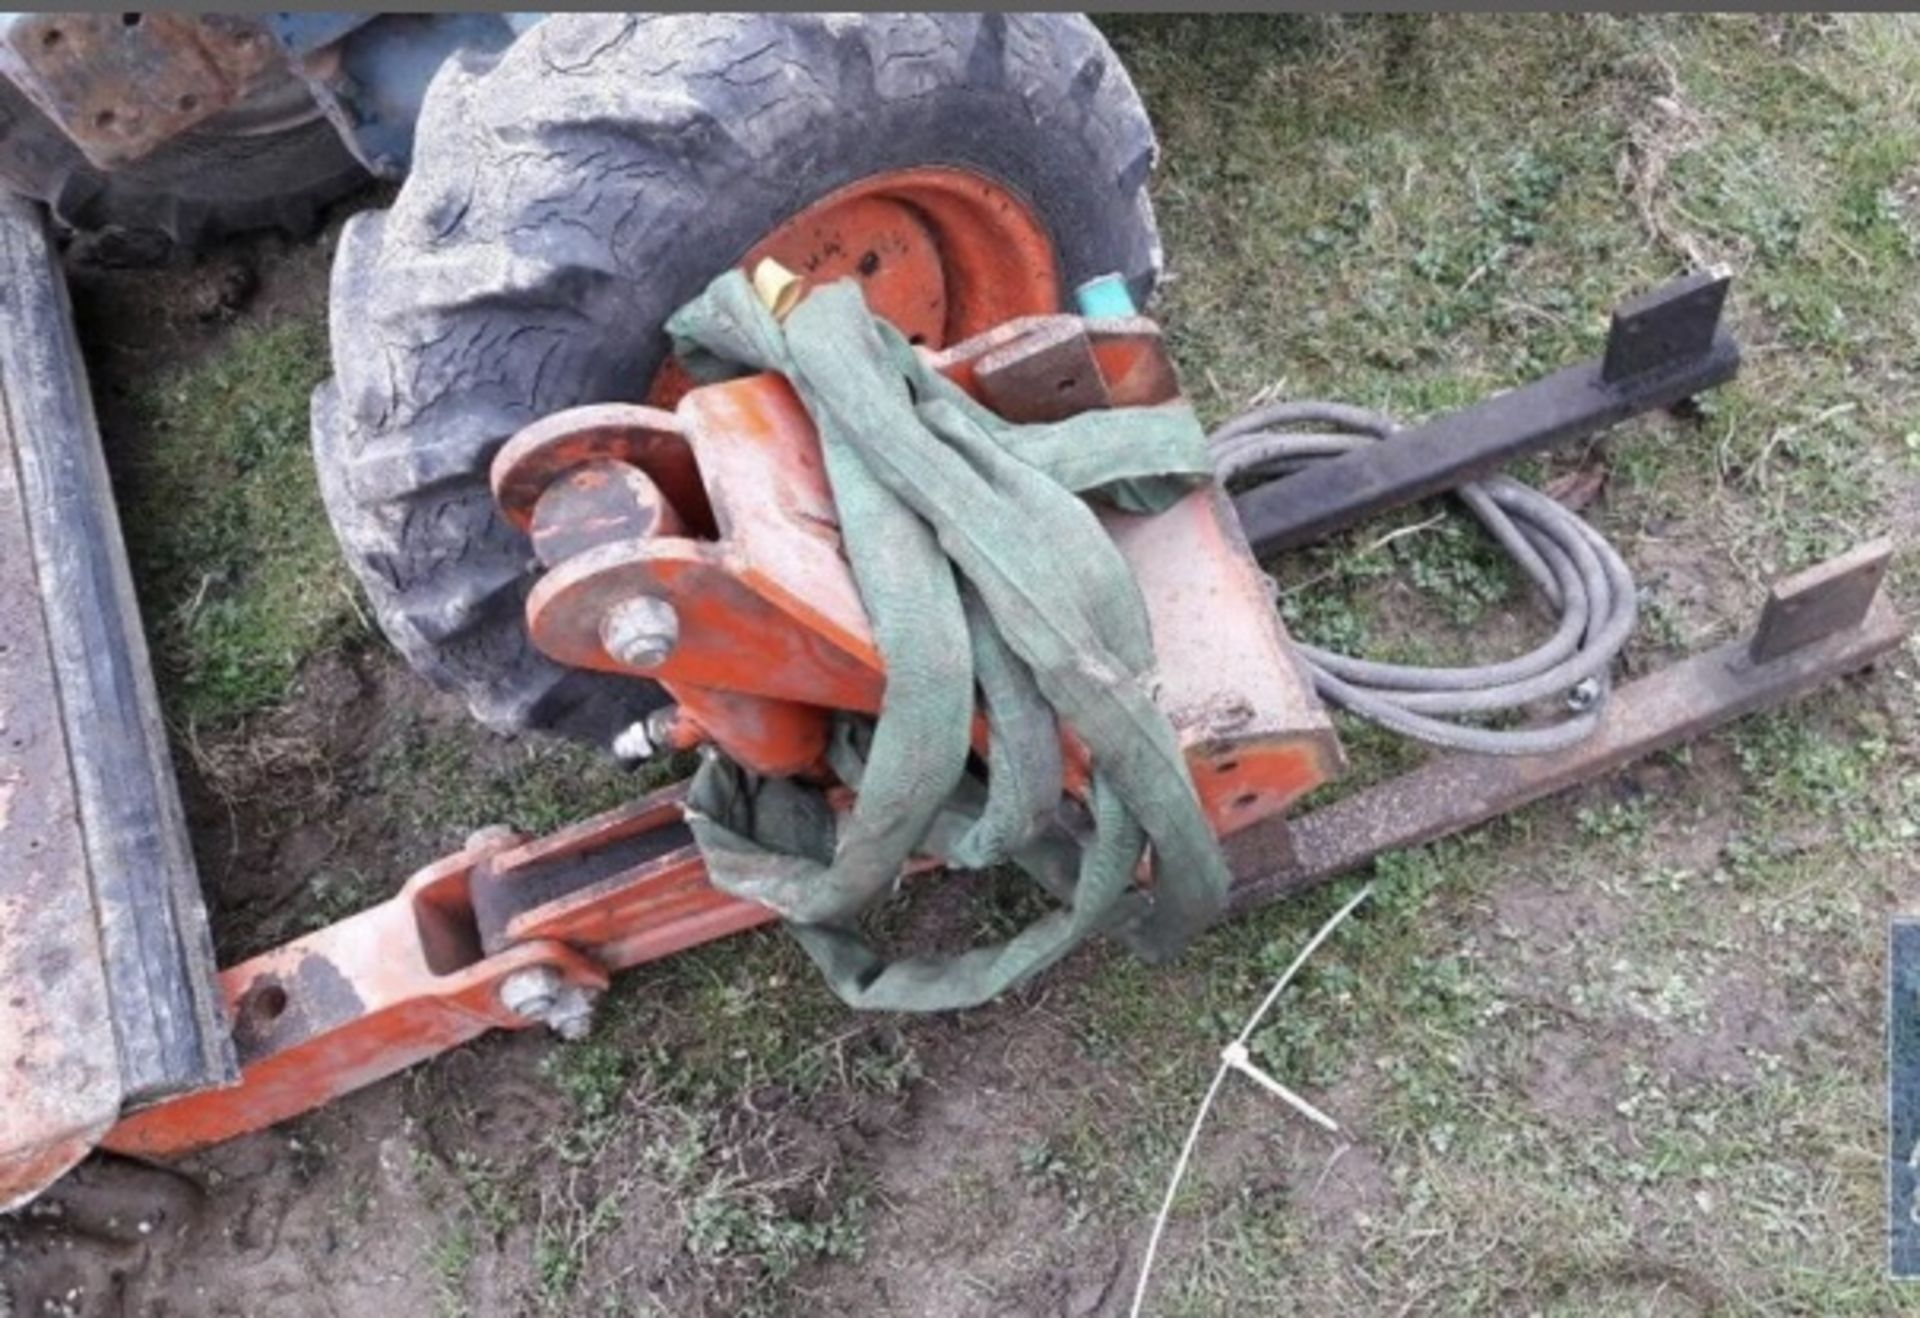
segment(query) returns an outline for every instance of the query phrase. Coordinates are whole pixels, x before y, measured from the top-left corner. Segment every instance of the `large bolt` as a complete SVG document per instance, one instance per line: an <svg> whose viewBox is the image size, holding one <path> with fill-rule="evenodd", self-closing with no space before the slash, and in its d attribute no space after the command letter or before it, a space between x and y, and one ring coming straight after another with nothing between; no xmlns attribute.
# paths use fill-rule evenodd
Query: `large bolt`
<svg viewBox="0 0 1920 1318"><path fill-rule="evenodd" d="M619 760L630 763L646 760L653 756L656 749L645 720L636 720L618 734L611 744L612 753Z"/></svg>
<svg viewBox="0 0 1920 1318"><path fill-rule="evenodd" d="M558 971L548 965L522 968L508 975L499 985L498 996L503 1006L520 1017L545 1024L566 1040L575 1041L585 1037L590 1030L598 995L595 989L566 983Z"/></svg>
<svg viewBox="0 0 1920 1318"><path fill-rule="evenodd" d="M564 1040L571 1042L583 1039L590 1033L599 992L588 988L568 985L564 987L552 1006L543 1018L545 1023Z"/></svg>
<svg viewBox="0 0 1920 1318"><path fill-rule="evenodd" d="M601 636L608 652L621 662L635 668L652 668L663 662L673 650L679 638L679 619L672 604L658 597L642 595L624 602L613 609L603 623Z"/></svg>
<svg viewBox="0 0 1920 1318"><path fill-rule="evenodd" d="M635 763L668 753L689 744L689 737L697 733L697 726L684 721L678 705L666 705L655 709L639 720L633 722L615 736L611 747L614 755L624 762Z"/></svg>
<svg viewBox="0 0 1920 1318"><path fill-rule="evenodd" d="M524 1018L544 1020L557 1001L564 983L558 971L549 966L533 966L512 972L502 980L498 990L499 1000L506 1009Z"/></svg>

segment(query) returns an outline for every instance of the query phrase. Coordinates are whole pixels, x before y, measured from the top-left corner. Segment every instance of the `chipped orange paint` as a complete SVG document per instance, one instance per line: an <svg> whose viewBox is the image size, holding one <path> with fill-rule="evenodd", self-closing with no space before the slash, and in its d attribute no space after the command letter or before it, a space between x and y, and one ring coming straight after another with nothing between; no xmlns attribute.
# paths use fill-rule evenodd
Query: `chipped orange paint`
<svg viewBox="0 0 1920 1318"><path fill-rule="evenodd" d="M390 900L221 972L221 982L243 1068L239 1085L179 1097L125 1117L100 1143L111 1150L142 1156L169 1156L229 1139L305 1112L495 1028L518 1028L527 1023L499 1004L499 982L518 969L551 965L569 982L604 989L607 971L587 953L558 943L533 940L483 958L466 886L479 852L463 851L420 871Z"/></svg>
<svg viewBox="0 0 1920 1318"><path fill-rule="evenodd" d="M691 391L674 414L622 404L577 410L537 422L503 449L493 474L503 509L521 527L534 525L546 489L568 472L593 463L627 462L649 477L633 517L656 533L596 543L545 573L528 600L535 641L563 664L632 673L605 651L598 630L609 608L642 592L672 599L681 616L680 642L664 662L643 674L667 684L683 705L668 734L676 745L707 737L776 773L816 768L831 710L878 710L885 674L840 545L835 512L812 425L784 380L763 375ZM517 969L549 965L574 984L599 988L611 972L773 920L773 912L714 890L682 821L680 787L532 841L460 852L419 873L390 901L222 973L242 1055L241 1084L168 1102L126 1118L105 1137L107 1148L155 1156L182 1153L304 1112L489 1030L528 1024L499 1004L500 984ZM1175 725L1208 816L1224 836L1273 815L1339 768L1338 742L1291 655L1262 581L1220 493L1203 488L1157 517L1100 514L1140 581L1161 656L1155 696ZM646 858L556 897L515 910L484 946L473 896L476 871L510 897L517 875L659 833ZM1122 326L1095 340L1095 356L1110 394L1160 402L1170 379L1156 341ZM1086 754L1068 729L1070 789L1085 790ZM964 385L978 345L966 344L946 360ZM656 488L674 515L651 507Z"/></svg>
<svg viewBox="0 0 1920 1318"><path fill-rule="evenodd" d="M778 375L764 374L695 389L683 399L670 427L661 415L648 422L658 432L673 430L672 463L655 474L659 451L634 449L631 461L663 487L689 457L716 531L711 538L651 534L600 545L554 565L536 584L528 600L528 627L537 647L566 665L651 678L664 686L711 741L752 769L778 777L814 766L825 745L831 711L877 712L885 692L884 669L843 549L816 428L789 384ZM1154 518L1100 512L1140 581L1159 649L1159 702L1175 722L1203 808L1222 835L1271 817L1338 772L1343 760L1331 725L1291 653L1265 583L1224 500L1209 486ZM1086 322L1060 317L1025 317L931 358L932 364L971 391L978 362L1066 328L1086 328L1103 393L1143 405L1168 401L1178 388L1155 326L1144 319ZM516 437L495 461L494 486L523 519L535 485L521 465L529 462L560 493L552 454L574 450L603 458L604 409L579 409L580 444L566 440L568 412L537 422L537 442ZM639 669L609 654L601 638L601 624L617 606L642 594L669 601L679 617L679 642L660 663ZM1084 748L1068 733L1069 790L1084 791L1089 773ZM976 722L975 743L985 749L985 719Z"/></svg>
<svg viewBox="0 0 1920 1318"><path fill-rule="evenodd" d="M811 286L849 277L859 279L869 307L915 342L936 348L977 335L1015 317L1058 311L1063 301L1055 249L1045 228L1021 197L987 177L962 168L939 166L890 171L870 176L829 194L778 227L747 254L740 265L749 271L768 257L792 270Z"/></svg>

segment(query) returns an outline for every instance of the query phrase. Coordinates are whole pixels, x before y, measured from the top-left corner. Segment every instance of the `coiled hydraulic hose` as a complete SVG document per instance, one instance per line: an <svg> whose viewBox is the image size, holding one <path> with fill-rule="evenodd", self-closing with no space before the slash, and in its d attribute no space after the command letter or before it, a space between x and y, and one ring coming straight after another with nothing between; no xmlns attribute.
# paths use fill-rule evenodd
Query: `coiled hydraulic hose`
<svg viewBox="0 0 1920 1318"><path fill-rule="evenodd" d="M1525 655L1495 664L1449 668L1374 662L1295 643L1323 700L1405 735L1445 748L1488 754L1521 755L1558 750L1582 740L1596 729L1610 689L1609 669L1636 622L1635 583L1618 553L1581 518L1551 498L1506 476L1462 484L1453 491L1513 558L1559 614L1558 627L1547 641ZM1384 439L1399 428L1390 416L1366 409L1330 402L1302 401L1258 407L1222 425L1210 437L1216 470L1221 481L1279 475ZM1484 716L1516 710L1558 696L1573 710L1570 716L1549 725L1500 730L1459 721L1462 716Z"/></svg>

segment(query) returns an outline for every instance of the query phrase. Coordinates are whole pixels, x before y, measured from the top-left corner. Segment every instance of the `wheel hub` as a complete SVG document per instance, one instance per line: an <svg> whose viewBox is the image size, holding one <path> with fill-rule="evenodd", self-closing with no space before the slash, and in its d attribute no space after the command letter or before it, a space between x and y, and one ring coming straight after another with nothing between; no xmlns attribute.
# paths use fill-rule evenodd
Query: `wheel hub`
<svg viewBox="0 0 1920 1318"><path fill-rule="evenodd" d="M777 227L749 251L741 264L749 269L770 257L816 284L847 277L860 279L870 307L917 343L937 348L969 338L1013 317L1057 311L1061 304L1060 278L1053 241L1025 201L988 177L959 167L931 166L879 173L832 192Z"/></svg>

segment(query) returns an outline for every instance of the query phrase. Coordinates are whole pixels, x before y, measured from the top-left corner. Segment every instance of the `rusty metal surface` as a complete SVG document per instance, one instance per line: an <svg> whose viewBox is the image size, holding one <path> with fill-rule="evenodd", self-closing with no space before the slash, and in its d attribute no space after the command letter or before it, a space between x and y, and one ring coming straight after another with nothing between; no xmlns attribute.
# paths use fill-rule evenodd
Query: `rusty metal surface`
<svg viewBox="0 0 1920 1318"><path fill-rule="evenodd" d="M807 414L789 386L776 376L761 375L697 389L684 400L673 433L692 452L716 534L711 538L664 536L602 545L557 564L538 580L528 598L529 633L542 651L569 665L645 675L663 683L683 705L703 700L688 691L700 689L752 698L761 717L784 720L769 704L877 710L883 687L877 654L849 568L840 553L833 501ZM598 409L579 409L540 421L534 442L523 432L502 449L493 469L496 490L521 491L559 455L577 449L603 454L594 437L607 432ZM647 670L631 669L606 651L601 624L619 605L643 595L670 601L678 613L679 636L670 654ZM661 457L677 452L657 447L631 450L635 461L679 510L686 511ZM761 772L794 759L776 745L735 745ZM815 709L808 744L824 736L825 714ZM580 444L566 439L560 425L572 418L582 427ZM648 420L650 434L668 433Z"/></svg>
<svg viewBox="0 0 1920 1318"><path fill-rule="evenodd" d="M108 1147L152 1155L180 1153L295 1115L492 1028L528 1024L500 1006L496 990L508 974L528 966L551 965L570 982L594 988L611 972L771 921L774 913L715 891L680 823L678 786L539 839L464 851L422 872L388 903L228 971L223 978L237 1017L259 1016L241 1086L190 1096L139 1114L111 1132ZM1290 830L1277 818L1227 839L1236 911L1277 899L1364 863L1382 851L1462 829L1756 709L1792 699L1898 646L1909 629L1881 599L1862 623L1765 665L1748 663L1743 642L1725 646L1630 684L1617 694L1598 738L1572 751L1527 759L1452 756L1303 818ZM301 1016L291 1000L295 992L315 994L314 1008Z"/></svg>
<svg viewBox="0 0 1920 1318"><path fill-rule="evenodd" d="M760 375L692 391L674 425L592 409L549 419L502 451L495 488L515 491L523 524L553 523L546 544L568 548L528 601L536 640L567 661L619 671L598 636L609 609L643 594L672 600L683 616L678 644L654 668L682 700L675 721L728 747L804 753L827 708L873 709L885 682L838 544L838 529L809 421L784 380ZM1680 663L1620 689L1595 737L1567 751L1531 757L1448 756L1287 824L1279 810L1340 767L1333 727L1292 654L1262 579L1222 493L1208 488L1154 517L1102 514L1142 586L1160 654L1155 699L1170 713L1236 877L1233 911L1283 897L1397 848L1466 828L1865 665L1903 640L1908 627L1882 599L1857 620L1849 602L1884 561L1871 547L1784 584L1813 629L1838 629L1756 665L1744 640ZM299 1113L487 1030L530 1023L499 1000L508 976L539 966L586 990L600 987L608 973L771 921L773 912L714 890L682 819L683 788L674 787L534 841L495 835L415 876L396 899L226 972L222 979L247 1066L239 1089L195 1094L138 1114L108 1135L109 1147L148 1154L181 1152ZM1138 402L1154 403L1158 335L1133 335L1088 339L1104 385L1124 377ZM715 536L697 539L661 520L662 473L703 482ZM980 345L950 357L955 377L976 388ZM621 462L653 478L642 485L614 480ZM1036 335L1030 348L1043 362L1056 340ZM1018 349L1020 332L993 346Z"/></svg>
<svg viewBox="0 0 1920 1318"><path fill-rule="evenodd" d="M708 882L705 867L682 817L685 784L675 784L628 805L502 853L475 871L473 892L483 938L494 938L503 948L534 939L592 948L596 961L610 970L625 968L776 919L772 911L718 891Z"/></svg>
<svg viewBox="0 0 1920 1318"><path fill-rule="evenodd" d="M982 401L1007 420L1024 423L1041 423L1062 420L1090 410L1111 406L1111 399L1084 325L1072 317L1049 318L1037 331L981 355L973 366L975 390Z"/></svg>
<svg viewBox="0 0 1920 1318"><path fill-rule="evenodd" d="M657 679L721 749L756 772L779 776L810 770L824 753L830 710L875 712L884 693L884 670L840 540L836 509L811 418L785 379L766 373L693 389L671 419L650 409L582 408L542 419L502 447L492 477L508 515L531 526L546 570L528 595L528 629L538 649L566 665ZM1339 770L1342 758L1330 723L1292 651L1265 582L1223 498L1209 487L1152 518L1099 512L1141 585L1156 642L1158 700L1173 719L1209 821L1224 835L1276 813ZM1022 420L1061 419L1110 400L1109 370L1140 405L1171 401L1175 384L1158 331L1145 321L1095 322L1050 315L1018 320L933 358L935 367ZM639 656L607 645L609 621L641 598L669 603L678 628L672 648ZM711 539L674 534L639 493L685 483L689 453L716 527ZM624 461L654 479L640 490L615 482L610 470ZM1070 789L1084 784L1084 753L1069 745Z"/></svg>
<svg viewBox="0 0 1920 1318"><path fill-rule="evenodd" d="M0 194L0 395L16 458L78 804L126 1102L141 1102L232 1079L236 1066L219 998L212 944L93 408L60 269L39 208Z"/></svg>
<svg viewBox="0 0 1920 1318"><path fill-rule="evenodd" d="M676 784L634 804L499 854L476 866L470 881L470 896L483 949L492 954L524 935L526 915L538 908L625 875L693 845L692 834L683 821L684 784Z"/></svg>
<svg viewBox="0 0 1920 1318"><path fill-rule="evenodd" d="M521 429L495 456L490 476L496 500L507 520L530 533L537 503L554 482L574 468L602 461L625 463L645 473L696 536L710 539L717 533L698 467L676 414L653 407L631 404L593 404L554 413Z"/></svg>
<svg viewBox="0 0 1920 1318"><path fill-rule="evenodd" d="M536 505L529 533L537 557L548 568L601 545L658 536L680 536L686 532L682 518L644 471L628 463L601 460L578 466L549 486Z"/></svg>
<svg viewBox="0 0 1920 1318"><path fill-rule="evenodd" d="M1156 655L1154 700L1172 723L1208 818L1219 835L1229 836L1282 812L1308 791L1340 774L1345 761L1332 722L1294 653L1263 573L1249 552L1223 492L1212 485L1193 492L1160 515L1139 517L1104 508L1098 515L1131 567L1148 611Z"/></svg>
<svg viewBox="0 0 1920 1318"><path fill-rule="evenodd" d="M1722 269L1695 272L1619 305L1612 314L1601 372L1603 380L1615 384L1637 376L1673 370L1711 353L1730 284L1730 276Z"/></svg>
<svg viewBox="0 0 1920 1318"><path fill-rule="evenodd" d="M360 1088L495 1028L521 1028L533 1023L502 1006L498 989L507 976L532 967L550 967L568 984L599 991L607 985L604 968L576 949L532 939L487 957L480 947L466 890L472 868L497 844L486 844L445 858L410 878L396 897L222 972L222 987L243 1052L239 1084L190 1094L127 1116L101 1139L101 1147L141 1156L172 1156L273 1124Z"/></svg>
<svg viewBox="0 0 1920 1318"><path fill-rule="evenodd" d="M1590 359L1452 413L1400 430L1381 442L1325 460L1245 492L1235 502L1249 541L1262 557L1315 542L1377 514L1455 488L1520 457L1585 437L1634 415L1672 405L1734 377L1740 362L1739 348L1727 329L1710 326L1707 347L1695 353L1689 329L1671 340L1684 355L1660 368L1635 350L1628 356L1634 372L1610 378L1603 359ZM1685 278L1656 291L1636 305L1649 345L1666 342L1658 308L1679 300L1682 320L1700 309L1700 291Z"/></svg>
<svg viewBox="0 0 1920 1318"><path fill-rule="evenodd" d="M0 47L0 69L67 134L93 164L107 170L136 161L193 126L235 105L272 73L284 67L279 46L261 21L247 16L143 11L132 13L60 13L23 16L7 26Z"/></svg>
<svg viewBox="0 0 1920 1318"><path fill-rule="evenodd" d="M1750 644L1750 655L1755 663L1767 663L1819 638L1857 625L1865 616L1885 576L1892 555L1892 540L1883 536L1772 585Z"/></svg>
<svg viewBox="0 0 1920 1318"><path fill-rule="evenodd" d="M0 1076L0 1212L32 1194L86 1153L119 1113L121 1086L99 935L95 925L75 787L70 772L52 661L28 539L28 528L12 432L0 407Z"/></svg>
<svg viewBox="0 0 1920 1318"><path fill-rule="evenodd" d="M1230 909L1238 911L1285 897L1357 867L1386 851L1420 844L1465 829L1582 782L1598 778L1638 758L1695 737L1746 714L1787 702L1866 665L1901 644L1911 629L1884 597L1876 597L1863 620L1764 664L1751 663L1745 639L1689 658L1617 689L1596 735L1573 747L1550 755L1507 757L1452 754L1290 822L1274 820L1229 842L1229 853L1237 878Z"/></svg>
<svg viewBox="0 0 1920 1318"><path fill-rule="evenodd" d="M1179 381L1158 324L1145 317L1089 319L1061 314L1025 316L1009 320L940 352L928 352L929 365L1012 420L1040 419L1028 413L1038 399L1031 391L1059 390L1062 377L1027 371L1019 361L1024 354L1052 355L1063 340L1086 344L1099 377L1094 388L1075 380L1068 388L1088 406L1145 406L1168 401L1180 393Z"/></svg>
<svg viewBox="0 0 1920 1318"><path fill-rule="evenodd" d="M1101 508L1097 515L1126 558L1147 606L1156 652L1156 703L1168 714L1188 760L1197 791L1217 832L1228 835L1281 812L1307 791L1339 774L1345 762L1330 719L1294 654L1268 587L1222 491L1208 486L1154 517ZM935 358L937 364L1008 419L1025 422L1052 421L1121 402L1137 406L1167 403L1178 397L1178 383L1157 326L1141 317L1108 322L1053 315L1014 323Z"/></svg>
<svg viewBox="0 0 1920 1318"><path fill-rule="evenodd" d="M986 176L959 166L925 166L880 172L836 190L778 226L737 263L750 272L764 259L773 259L815 286L846 277L858 279L869 307L916 343L937 347L978 334L1014 317L1051 312L1064 305L1056 255L1047 227L1021 197Z"/></svg>

